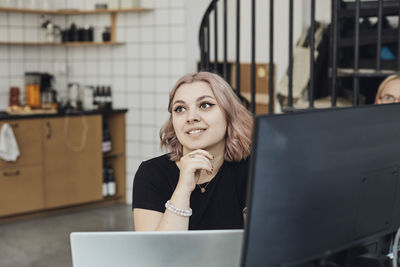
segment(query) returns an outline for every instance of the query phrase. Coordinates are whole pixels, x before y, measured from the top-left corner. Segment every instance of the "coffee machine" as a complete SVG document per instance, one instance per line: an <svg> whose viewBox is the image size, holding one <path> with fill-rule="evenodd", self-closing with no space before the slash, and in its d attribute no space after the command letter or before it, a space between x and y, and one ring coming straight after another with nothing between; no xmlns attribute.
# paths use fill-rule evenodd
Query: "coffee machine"
<svg viewBox="0 0 400 267"><path fill-rule="evenodd" d="M53 86L54 80L54 76L50 74L46 73L41 73L40 75L40 79L41 83L40 84L41 96L42 108L46 109L49 108L57 108L57 92L54 88Z"/></svg>

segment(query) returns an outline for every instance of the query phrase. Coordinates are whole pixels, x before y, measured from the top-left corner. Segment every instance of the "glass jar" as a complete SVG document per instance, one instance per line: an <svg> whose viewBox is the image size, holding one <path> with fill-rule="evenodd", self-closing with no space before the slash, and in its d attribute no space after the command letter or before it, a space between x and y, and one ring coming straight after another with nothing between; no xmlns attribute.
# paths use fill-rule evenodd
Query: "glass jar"
<svg viewBox="0 0 400 267"><path fill-rule="evenodd" d="M26 73L25 74L25 97L26 105L31 107L32 108L40 108L41 104L40 93L40 73L28 72Z"/></svg>
<svg viewBox="0 0 400 267"><path fill-rule="evenodd" d="M20 91L18 87L10 87L9 96L9 106L20 106L20 102L19 99L20 95Z"/></svg>

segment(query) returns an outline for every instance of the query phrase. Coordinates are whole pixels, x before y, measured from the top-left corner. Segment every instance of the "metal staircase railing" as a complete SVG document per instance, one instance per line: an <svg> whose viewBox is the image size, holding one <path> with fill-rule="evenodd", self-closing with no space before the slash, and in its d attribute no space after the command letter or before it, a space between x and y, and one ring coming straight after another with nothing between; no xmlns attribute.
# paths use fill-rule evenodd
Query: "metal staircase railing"
<svg viewBox="0 0 400 267"><path fill-rule="evenodd" d="M220 37L218 33L218 4L222 5L223 13L223 31L222 35L223 39L223 71L222 76L227 80L228 69L227 56L227 0L220 1L218 0L212 0L205 12L201 22L199 34L200 54L200 70L204 70L217 72L218 64L218 41ZM268 109L269 113L273 113L274 101L274 74L273 53L274 49L273 44L273 28L274 14L273 12L274 0L270 0L270 10L269 14L270 18L269 47L270 54L269 63L269 81L267 93L268 93L269 97ZM255 0L251 0L251 82L251 97L250 108L253 114L255 111L256 104L255 97L255 80L256 75L255 70L255 52L255 38L256 18L255 14L256 2ZM241 15L240 0L236 0L236 41L235 84L236 94L242 99L240 92L240 19ZM211 64L210 53L211 48L210 43L210 31L212 26L210 24L210 16L214 15L214 55L213 64ZM293 0L290 0L292 11L293 9Z"/></svg>
<svg viewBox="0 0 400 267"><path fill-rule="evenodd" d="M360 79L375 78L383 78L380 53L382 48L382 20L386 13L400 12L400 3L390 0L376 0L375 2L359 0L349 3L342 0L331 0L331 6L332 12L330 30L328 58L322 62L326 72L326 84L321 88L320 84L315 84L321 71L317 65L313 53L309 53L309 78L307 90L308 97L307 102L309 109L315 108L315 98L323 88L329 94L331 107L336 107L339 96L343 88L342 77L340 62L342 42L340 36L344 17L353 17L354 22L354 34L352 38L354 65L350 70L352 74L345 74L353 80L352 87L352 106L360 105L360 95L363 88ZM206 10L202 19L199 33L200 55L200 70L216 71L228 81L227 43L227 0L212 0ZM359 19L364 16L371 16L371 12L377 19L377 31L376 48L376 68L373 74L363 74L360 69L359 61L362 56L360 52L361 47L360 38ZM294 54L293 39L293 16L294 0L287 0L289 5L288 14L288 44L287 95L287 101L282 108L283 112L294 111L293 92L294 82L293 77L294 69L293 58ZM269 2L269 33L269 59L269 83L264 92L269 94L268 113L274 113L274 98L275 94L274 75L274 0L264 0ZM256 0L251 0L251 40L251 63L250 86L251 94L250 109L255 114L255 79L256 75L255 70L255 51L256 7ZM241 97L240 78L240 43L241 3L248 3L238 0L228 2L236 5L236 21L235 26L236 37L235 84L231 86L236 89L237 96ZM316 0L310 0L309 12L310 16L310 22L309 33L315 33L317 23L315 19ZM314 34L308 34L307 42L311 52L317 50ZM223 9L223 22L222 33L218 32L218 9ZM222 65L222 70L218 71L219 58L218 51L218 45L223 46ZM400 67L400 56L396 55L399 67L392 73L399 73ZM398 54L400 50L400 29L397 42ZM370 5L377 5L376 12L371 9ZM213 44L209 35L213 30ZM213 22L211 26L210 19L213 15ZM213 60L210 51L214 52Z"/></svg>

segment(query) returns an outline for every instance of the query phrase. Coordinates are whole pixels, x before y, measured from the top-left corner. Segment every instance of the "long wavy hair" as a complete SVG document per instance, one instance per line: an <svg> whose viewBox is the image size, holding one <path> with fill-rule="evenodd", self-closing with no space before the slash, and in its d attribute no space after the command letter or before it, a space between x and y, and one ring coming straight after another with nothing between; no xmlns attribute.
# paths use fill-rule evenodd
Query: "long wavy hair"
<svg viewBox="0 0 400 267"><path fill-rule="evenodd" d="M227 161L239 161L248 157L251 151L251 142L253 126L253 118L251 114L241 103L228 83L222 78L216 74L208 72L199 72L185 75L178 80L169 95L169 101L168 110L170 114L169 118L160 130L161 148L166 148L171 151L170 159L178 162L183 155L183 147L176 135L172 121L172 103L175 95L180 86L184 84L188 84L200 81L207 83L215 96L218 104L224 113L227 124L227 130L225 136L225 148L224 159Z"/></svg>

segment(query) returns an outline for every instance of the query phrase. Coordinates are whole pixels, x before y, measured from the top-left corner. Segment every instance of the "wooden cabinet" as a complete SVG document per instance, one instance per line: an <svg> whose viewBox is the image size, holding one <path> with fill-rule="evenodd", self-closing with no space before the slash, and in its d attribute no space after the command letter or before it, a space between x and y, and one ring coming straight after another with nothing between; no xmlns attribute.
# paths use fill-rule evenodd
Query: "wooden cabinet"
<svg viewBox="0 0 400 267"><path fill-rule="evenodd" d="M0 216L39 210L44 208L43 179L41 166L32 166L28 167L13 167L0 170Z"/></svg>
<svg viewBox="0 0 400 267"><path fill-rule="evenodd" d="M23 212L35 211L44 208L43 180L42 169L42 139L41 124L39 120L26 119L24 120L0 121L0 128L6 122L11 126L18 144L20 155L16 161L12 162L7 162L0 159L0 216Z"/></svg>
<svg viewBox="0 0 400 267"><path fill-rule="evenodd" d="M45 181L45 202L46 208L51 208L86 202L94 201L102 199L102 161L101 142L102 138L101 115L96 116L84 116L44 119L43 122L43 130L45 133L43 144L44 151L44 162L43 166Z"/></svg>
<svg viewBox="0 0 400 267"><path fill-rule="evenodd" d="M0 159L0 217L15 215L30 212L50 210L56 208L74 206L89 203L118 202L125 202L125 174L126 170L125 145L125 111L121 112L112 112L107 115L97 114L78 116L52 116L40 118L8 120L0 120L0 126L6 122L12 126L21 153L16 162L6 162ZM102 191L103 177L103 164L113 167L116 186L116 195L111 197L103 197ZM103 156L102 149L102 126L103 118L108 124L112 141L112 151Z"/></svg>
<svg viewBox="0 0 400 267"><path fill-rule="evenodd" d="M4 123L8 123L11 126L18 144L20 155L17 161L13 162L6 162L0 159L0 168L20 166L33 165L37 165L42 163L42 128L40 120L32 119L21 119L23 120L0 121L0 128Z"/></svg>

